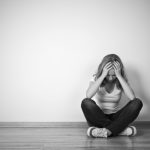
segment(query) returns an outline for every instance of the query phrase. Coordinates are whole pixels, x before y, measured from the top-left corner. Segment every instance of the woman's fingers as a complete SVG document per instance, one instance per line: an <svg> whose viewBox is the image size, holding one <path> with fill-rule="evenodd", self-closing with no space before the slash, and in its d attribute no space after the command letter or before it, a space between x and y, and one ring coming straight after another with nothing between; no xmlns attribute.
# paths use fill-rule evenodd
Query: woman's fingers
<svg viewBox="0 0 150 150"><path fill-rule="evenodd" d="M109 70L113 68L116 70L120 70L120 65L118 61L114 61L112 64L112 62L108 62L105 66L106 69Z"/></svg>
<svg viewBox="0 0 150 150"><path fill-rule="evenodd" d="M117 60L116 63L117 65L120 69L120 64Z"/></svg>
<svg viewBox="0 0 150 150"><path fill-rule="evenodd" d="M113 66L117 69L117 64L114 62Z"/></svg>
<svg viewBox="0 0 150 150"><path fill-rule="evenodd" d="M108 71L112 69L113 67L114 66L109 66L111 67L107 68Z"/></svg>
<svg viewBox="0 0 150 150"><path fill-rule="evenodd" d="M114 70L117 70L117 66L114 64L113 66Z"/></svg>
<svg viewBox="0 0 150 150"><path fill-rule="evenodd" d="M112 66L114 65L111 65L109 66L105 69L109 70L114 67Z"/></svg>
<svg viewBox="0 0 150 150"><path fill-rule="evenodd" d="M110 62L108 62L105 66L107 69L111 67L112 67L112 63Z"/></svg>
<svg viewBox="0 0 150 150"><path fill-rule="evenodd" d="M114 67L115 65L116 69L120 69L120 65L119 62L115 61L114 62Z"/></svg>

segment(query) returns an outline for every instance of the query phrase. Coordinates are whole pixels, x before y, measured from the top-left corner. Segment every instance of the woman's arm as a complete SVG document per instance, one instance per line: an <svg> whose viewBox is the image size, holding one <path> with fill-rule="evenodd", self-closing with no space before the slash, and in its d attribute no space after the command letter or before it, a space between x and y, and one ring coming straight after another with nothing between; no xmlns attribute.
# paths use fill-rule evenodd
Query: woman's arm
<svg viewBox="0 0 150 150"><path fill-rule="evenodd" d="M86 97L88 98L92 98L96 93L98 89L105 77L102 75L94 82L92 82L90 83L88 88L86 92Z"/></svg>
<svg viewBox="0 0 150 150"><path fill-rule="evenodd" d="M124 92L129 99L132 100L135 98L135 95L131 87L130 86L121 75L116 77L118 78L118 79L124 91Z"/></svg>
<svg viewBox="0 0 150 150"><path fill-rule="evenodd" d="M102 75L94 82L92 82L90 83L88 88L86 92L86 97L88 98L92 98L96 93L99 87L106 76L109 70L112 69L112 62L111 64L110 62L106 64L103 69Z"/></svg>
<svg viewBox="0 0 150 150"><path fill-rule="evenodd" d="M129 99L132 100L135 98L135 95L131 87L130 86L121 75L120 70L120 64L118 62L114 62L114 68L116 76L118 79L122 87L124 92Z"/></svg>

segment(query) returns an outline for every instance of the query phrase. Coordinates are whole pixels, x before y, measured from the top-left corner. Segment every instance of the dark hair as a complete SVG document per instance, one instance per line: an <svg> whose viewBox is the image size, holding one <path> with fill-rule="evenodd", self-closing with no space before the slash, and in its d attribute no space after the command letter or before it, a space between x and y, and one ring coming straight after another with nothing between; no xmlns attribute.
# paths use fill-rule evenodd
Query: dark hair
<svg viewBox="0 0 150 150"><path fill-rule="evenodd" d="M128 80L126 76L124 67L122 62L119 56L115 54L109 54L105 56L99 65L97 71L95 75L94 73L95 79L96 81L101 75L104 67L108 62L112 62L113 64L114 61L118 61L120 65L121 69L121 73L122 77L126 80L127 83L128 81ZM116 81L117 87L122 89L122 88L119 81L118 80L117 78ZM104 86L107 81L108 80L104 79L101 85Z"/></svg>

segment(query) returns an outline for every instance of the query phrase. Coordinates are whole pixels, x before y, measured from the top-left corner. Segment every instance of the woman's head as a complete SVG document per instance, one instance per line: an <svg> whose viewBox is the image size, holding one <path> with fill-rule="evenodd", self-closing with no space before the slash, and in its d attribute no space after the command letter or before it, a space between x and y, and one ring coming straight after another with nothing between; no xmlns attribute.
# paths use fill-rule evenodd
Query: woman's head
<svg viewBox="0 0 150 150"><path fill-rule="evenodd" d="M127 79L125 73L124 67L122 62L119 56L115 54L109 54L105 56L99 65L97 71L97 73L95 75L97 80L101 75L104 67L108 62L111 62L113 64L116 60L120 65L120 67L121 71L120 69L122 77L127 81ZM114 69L113 68L108 72L108 76L107 74L106 79L107 79L110 80L108 79L112 80L116 79Z"/></svg>
<svg viewBox="0 0 150 150"><path fill-rule="evenodd" d="M110 82L115 80L116 78L115 72L113 68L109 70L107 76L106 77L107 81L111 81Z"/></svg>

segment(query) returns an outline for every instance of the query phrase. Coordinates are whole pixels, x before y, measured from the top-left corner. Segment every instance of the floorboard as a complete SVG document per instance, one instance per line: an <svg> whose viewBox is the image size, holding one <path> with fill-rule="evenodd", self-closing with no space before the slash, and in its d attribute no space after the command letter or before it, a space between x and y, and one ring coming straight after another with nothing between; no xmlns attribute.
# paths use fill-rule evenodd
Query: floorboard
<svg viewBox="0 0 150 150"><path fill-rule="evenodd" d="M24 124L16 125L11 123L7 123L7 126L2 125L2 123L0 123L0 150L121 150L149 150L150 148L150 123L141 122L135 123L133 124L137 127L138 133L135 137L120 136L108 138L90 138L86 136L86 131L88 126L84 123L75 123L71 122L73 123L56 123L42 124L30 123L23 126L20 126Z"/></svg>

